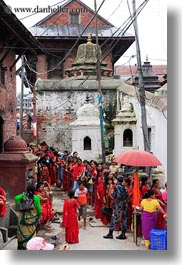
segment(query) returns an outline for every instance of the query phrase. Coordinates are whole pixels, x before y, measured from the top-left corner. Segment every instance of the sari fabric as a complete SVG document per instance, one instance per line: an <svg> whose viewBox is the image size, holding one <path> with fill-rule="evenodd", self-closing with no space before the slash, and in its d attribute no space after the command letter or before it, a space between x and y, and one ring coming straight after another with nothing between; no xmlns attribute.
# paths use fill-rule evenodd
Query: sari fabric
<svg viewBox="0 0 182 265"><path fill-rule="evenodd" d="M36 195L40 196L40 198L42 213L41 224L45 224L47 221L48 220L52 220L54 217L54 212L52 211L51 202L50 198L47 198L45 194L44 191L42 192L35 192ZM45 201L41 200L41 198L46 198L48 199Z"/></svg>
<svg viewBox="0 0 182 265"><path fill-rule="evenodd" d="M36 236L38 222L38 218L41 216L41 212L40 199L38 196L34 195L34 199L35 209L30 210L25 212L18 212L18 223L17 236L18 244L17 249L20 250L26 250L26 246L28 241L32 238ZM19 205L22 198L23 198L23 194L18 194L20 195L15 196L15 201L16 205Z"/></svg>
<svg viewBox="0 0 182 265"><path fill-rule="evenodd" d="M95 184L95 199L94 203L95 211L95 217L96 219L100 219L102 220L103 215L101 210L103 206L104 190L103 177L101 177L103 176L99 177L97 182Z"/></svg>
<svg viewBox="0 0 182 265"><path fill-rule="evenodd" d="M37 213L35 209L24 212L19 212L18 215L18 226L17 235L18 245L17 249L20 250L26 250L26 246L28 241L32 238L36 236L36 231L38 222L37 221Z"/></svg>
<svg viewBox="0 0 182 265"><path fill-rule="evenodd" d="M163 220L164 222L163 217L163 216L161 212L158 212L157 217L157 228L159 229L163 229L164 227ZM157 199L163 202L162 194L160 190L153 188L153 191L154 189L156 199ZM164 206L160 204L160 205L164 210Z"/></svg>
<svg viewBox="0 0 182 265"><path fill-rule="evenodd" d="M77 207L79 207L79 204L77 200L75 199L74 198L71 202L69 199L65 199L64 201L63 210L63 218L62 227L65 228L65 239L67 243L78 243L79 241L78 234L79 236L79 230L77 214Z"/></svg>
<svg viewBox="0 0 182 265"><path fill-rule="evenodd" d="M151 212L143 211L142 214L142 234L145 240L150 240L150 232L151 230L156 228L157 222L157 212Z"/></svg>

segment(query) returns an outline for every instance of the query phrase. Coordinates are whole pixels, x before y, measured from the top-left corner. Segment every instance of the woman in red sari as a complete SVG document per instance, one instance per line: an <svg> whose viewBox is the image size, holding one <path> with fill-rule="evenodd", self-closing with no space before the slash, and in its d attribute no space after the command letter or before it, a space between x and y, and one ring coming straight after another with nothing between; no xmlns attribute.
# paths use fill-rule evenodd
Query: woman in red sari
<svg viewBox="0 0 182 265"><path fill-rule="evenodd" d="M148 176L142 176L141 179L141 185L140 189L141 193L141 199L143 199L145 194L149 189L149 185L150 181Z"/></svg>
<svg viewBox="0 0 182 265"><path fill-rule="evenodd" d="M97 219L101 219L102 221L102 217L103 217L101 209L102 209L104 200L104 188L103 175L101 170L99 173L98 171L97 179L95 183L95 198L94 202L95 214L95 218Z"/></svg>
<svg viewBox="0 0 182 265"><path fill-rule="evenodd" d="M73 157L71 156L69 156L67 161L65 170L67 175L67 182L65 183L65 187L66 191L72 190L73 188L73 175L72 177L73 173Z"/></svg>
<svg viewBox="0 0 182 265"><path fill-rule="evenodd" d="M38 195L40 198L42 213L41 225L42 224L43 224L45 228L51 228L51 221L53 220L54 216L54 214L52 210L51 203L50 191L47 191L45 187L44 183L40 182L37 185L35 195ZM47 183L46 183L47 185L49 184Z"/></svg>
<svg viewBox="0 0 182 265"><path fill-rule="evenodd" d="M5 217L6 213L6 194L3 188L0 186L0 217Z"/></svg>
<svg viewBox="0 0 182 265"><path fill-rule="evenodd" d="M74 200L74 192L75 191L71 190L69 191L68 192L68 198L64 200L63 211L63 218L62 227L65 228L65 241L68 243L79 243L79 229L78 222L77 209L81 208L80 207L78 202L75 198Z"/></svg>
<svg viewBox="0 0 182 265"><path fill-rule="evenodd" d="M113 205L114 201L113 197L110 195L113 193L115 184L114 183L114 177L112 172L109 172L109 173L105 175L104 180L104 201L102 213L103 213L102 223L106 225L110 223L113 209Z"/></svg>
<svg viewBox="0 0 182 265"><path fill-rule="evenodd" d="M46 165L43 161L41 163L40 161L39 167L40 177L40 181L43 182L45 181L49 183L50 186L51 184L51 180L48 167Z"/></svg>
<svg viewBox="0 0 182 265"><path fill-rule="evenodd" d="M160 190L160 184L159 179L153 179L152 184L152 189L153 189L155 193L155 197L158 201L161 207L164 209L165 205L164 201L163 203L162 192ZM157 228L159 229L163 229L164 226L163 221L164 221L163 216L160 211L159 213L158 211L157 218Z"/></svg>

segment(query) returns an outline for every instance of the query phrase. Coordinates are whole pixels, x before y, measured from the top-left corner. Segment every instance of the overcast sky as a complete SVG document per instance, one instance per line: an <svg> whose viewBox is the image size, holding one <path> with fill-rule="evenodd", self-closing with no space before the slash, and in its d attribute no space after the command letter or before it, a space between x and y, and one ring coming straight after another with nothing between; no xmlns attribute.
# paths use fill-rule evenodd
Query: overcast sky
<svg viewBox="0 0 182 265"><path fill-rule="evenodd" d="M153 64L167 64L167 0L149 0L149 1L139 15L137 19L139 36L139 40L141 51L141 56L142 64L148 54L149 61ZM42 13L36 14L25 19L21 19L31 14L26 12L22 13L15 12L14 8L21 7L28 7L35 8L39 5L39 8L45 8L50 5L51 6L60 3L60 5L64 4L67 1L51 0L35 0L27 1L21 0L17 1L13 0L4 0L6 4L11 6L12 10L25 26L29 28L44 17L50 14L48 13ZM117 27L120 27L126 20L130 15L127 0L106 0L102 6L100 10L99 14L109 21ZM135 42L131 47L116 64L128 64L128 61L132 55L136 55L136 46ZM81 0L83 2L94 10L94 0ZM128 29L127 33L134 35L133 25ZM145 1L135 0L137 8ZM133 11L132 0L128 0L131 12ZM130 60L130 64L136 64L136 57ZM103 0L97 0L97 8L99 7Z"/></svg>

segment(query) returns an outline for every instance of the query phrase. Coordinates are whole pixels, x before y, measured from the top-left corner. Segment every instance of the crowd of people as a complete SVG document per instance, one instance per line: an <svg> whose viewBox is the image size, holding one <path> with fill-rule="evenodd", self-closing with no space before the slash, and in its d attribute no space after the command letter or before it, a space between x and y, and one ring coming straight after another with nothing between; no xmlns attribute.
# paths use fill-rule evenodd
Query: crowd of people
<svg viewBox="0 0 182 265"><path fill-rule="evenodd" d="M51 223L54 217L54 213L52 207L52 186L57 186L62 192L66 192L68 196L64 201L62 227L65 228L65 241L68 243L79 243L79 227L78 222L83 218L83 229L86 229L87 219L87 211L88 207L94 210L94 214L95 218L100 220L103 224L109 227L109 233L102 238L109 239L113 239L113 230L121 231L120 235L115 238L122 240L127 239L126 233L133 231L133 216L134 210L132 202L133 194L133 175L122 173L122 168L111 159L111 163L99 163L94 160L89 161L81 159L77 151L71 154L66 150L62 153L43 142L37 148L30 146L28 150L37 156L37 161L35 166L33 183L27 189L27 194L34 199L36 208L29 212L29 216L21 212L19 213L18 232L18 249L25 249L29 240L37 235L38 231L43 227L47 229L51 229ZM142 215L141 221L138 225L138 233L144 238L147 249L150 245L149 233L152 228L167 229L166 221L167 217L167 185L164 193L161 192L159 180L154 178L151 184L148 176L144 176L140 178L140 208ZM24 193L15 196L15 204L19 204Z"/></svg>

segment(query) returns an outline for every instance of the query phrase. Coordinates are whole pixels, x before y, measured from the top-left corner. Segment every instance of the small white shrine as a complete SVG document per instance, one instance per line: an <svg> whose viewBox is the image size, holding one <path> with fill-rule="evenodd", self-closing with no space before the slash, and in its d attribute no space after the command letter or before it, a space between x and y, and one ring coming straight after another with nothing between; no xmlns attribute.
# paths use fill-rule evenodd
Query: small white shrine
<svg viewBox="0 0 182 265"><path fill-rule="evenodd" d="M134 110L133 105L129 100L129 96L127 95L123 95L121 109L114 120L112 120L112 122L114 126L114 134L115 140L115 144L114 155L116 156L120 154L123 151L131 149L138 149L137 142L136 127L137 119Z"/></svg>
<svg viewBox="0 0 182 265"><path fill-rule="evenodd" d="M76 114L77 114L77 120L71 123L72 135L72 151L77 151L79 156L82 160L86 160L85 159L89 161L93 159L93 160L100 161L101 159L101 139L100 120L99 109L92 104L87 101L86 101L84 105L80 108L78 110Z"/></svg>

